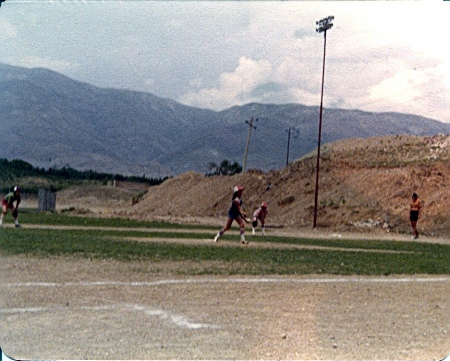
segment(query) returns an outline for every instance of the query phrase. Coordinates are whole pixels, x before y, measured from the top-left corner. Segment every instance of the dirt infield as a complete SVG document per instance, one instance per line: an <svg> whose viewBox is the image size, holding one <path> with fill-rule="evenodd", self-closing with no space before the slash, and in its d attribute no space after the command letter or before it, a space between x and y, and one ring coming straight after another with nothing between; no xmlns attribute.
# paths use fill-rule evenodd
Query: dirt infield
<svg viewBox="0 0 450 361"><path fill-rule="evenodd" d="M439 360L450 354L450 276L391 276L387 277L297 276L242 277L212 276L179 276L176 271L184 264L80 260L56 258L45 259L16 256L1 259L1 285L2 349L8 356L18 359L263 359L344 360Z"/></svg>

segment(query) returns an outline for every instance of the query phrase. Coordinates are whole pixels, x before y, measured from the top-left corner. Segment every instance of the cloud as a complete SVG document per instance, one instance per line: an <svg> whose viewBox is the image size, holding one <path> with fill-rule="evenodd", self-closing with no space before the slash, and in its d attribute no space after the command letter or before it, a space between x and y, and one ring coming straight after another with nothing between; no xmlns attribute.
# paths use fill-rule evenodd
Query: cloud
<svg viewBox="0 0 450 361"><path fill-rule="evenodd" d="M57 60L49 58L42 58L35 56L25 56L18 60L18 64L17 65L28 68L46 68L63 73L75 69L76 67L75 65L67 61Z"/></svg>
<svg viewBox="0 0 450 361"><path fill-rule="evenodd" d="M372 100L389 99L391 102L398 103L410 102L421 93L419 87L427 81L427 78L424 73L412 70L401 70L392 77L382 80L381 82L370 89L370 99Z"/></svg>
<svg viewBox="0 0 450 361"><path fill-rule="evenodd" d="M18 29L10 22L4 19L0 18L0 31L2 35L4 38L4 40L16 37L18 32Z"/></svg>
<svg viewBox="0 0 450 361"><path fill-rule="evenodd" d="M441 90L448 88L448 84L445 84L446 79L442 77L442 70L438 67L432 67L420 70L416 68L412 69L398 71L395 75L382 81L378 84L370 89L369 106L372 100L375 105L375 110L380 111L396 111L408 113L419 114L435 119L445 121L449 121L448 116L444 110L450 108L450 93Z"/></svg>
<svg viewBox="0 0 450 361"><path fill-rule="evenodd" d="M202 89L196 92L188 92L182 95L179 100L183 103L188 105L202 107L210 107L214 109L219 110L238 104L243 104L255 101L259 101L261 94L254 93L256 89L270 80L272 69L271 63L264 59L256 61L246 57L241 57L237 66L233 72L226 72L221 74L218 87L205 89ZM197 79L193 79L194 82L199 83Z"/></svg>
<svg viewBox="0 0 450 361"><path fill-rule="evenodd" d="M257 61L244 57L239 58L239 64L234 73L225 73L221 75L221 84L226 89L240 89L240 94L249 94L255 87L269 79L272 69L271 64L265 59Z"/></svg>
<svg viewBox="0 0 450 361"><path fill-rule="evenodd" d="M154 86L155 82L155 79L151 78L149 78L144 81L145 86L150 87Z"/></svg>
<svg viewBox="0 0 450 361"><path fill-rule="evenodd" d="M193 88L197 88L195 89L201 88L204 84L204 80L202 78L198 77L197 77L189 80L189 85Z"/></svg>
<svg viewBox="0 0 450 361"><path fill-rule="evenodd" d="M250 102L285 103L294 102L309 105L320 105L323 45L323 35L315 32L315 21L329 15L335 15L334 26L327 36L324 106L354 108L373 111L407 111L450 122L450 59L446 54L446 28L448 13L443 2L343 2L303 1L267 2L220 2L148 1L127 2L109 1L79 3L56 2L51 6L37 2L25 3L13 11L5 7L0 22L2 32L0 61L27 67L45 67L93 85L151 92L155 95L176 100L188 105L218 110Z"/></svg>

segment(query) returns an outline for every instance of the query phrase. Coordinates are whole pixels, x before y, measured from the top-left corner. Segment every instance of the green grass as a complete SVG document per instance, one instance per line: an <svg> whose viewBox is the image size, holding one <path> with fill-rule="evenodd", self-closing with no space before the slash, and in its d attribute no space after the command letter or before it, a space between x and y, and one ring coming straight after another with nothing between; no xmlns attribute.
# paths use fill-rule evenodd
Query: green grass
<svg viewBox="0 0 450 361"><path fill-rule="evenodd" d="M148 228L197 229L211 229L211 227L194 225L183 225L167 222L159 222L155 221L147 222L121 218L101 218L82 216L75 216L63 213L49 212L39 212L33 209L21 209L19 215L21 223L26 224L52 225L69 226L105 227L138 228Z"/></svg>
<svg viewBox="0 0 450 361"><path fill-rule="evenodd" d="M183 266L176 271L181 274L230 274L253 275L324 274L343 275L379 275L412 274L450 275L450 246L426 243L387 241L307 239L300 237L247 236L251 242L270 242L278 244L291 244L330 247L330 249L288 249L239 247L222 247L210 242L217 228L211 229L211 233L181 232L172 231L186 226L169 223L142 222L120 219L102 219L52 214L39 215L25 212L21 217L21 221L25 224L69 225L99 227L119 227L113 230L95 229L62 230L58 229L6 228L0 229L0 254L4 257L12 255L23 255L34 257L86 258L90 259L113 260L124 262L148 262L155 264L166 262L173 264L183 261ZM129 237L138 237L144 240L156 237L165 238L193 238L206 240L202 245L187 245L164 242L153 242L131 241ZM238 243L238 236L228 234L221 239L221 243ZM372 250L372 252L358 252L356 250ZM398 253L388 253L384 251L398 251ZM164 229L155 231L150 228ZM201 229L206 227L191 227Z"/></svg>

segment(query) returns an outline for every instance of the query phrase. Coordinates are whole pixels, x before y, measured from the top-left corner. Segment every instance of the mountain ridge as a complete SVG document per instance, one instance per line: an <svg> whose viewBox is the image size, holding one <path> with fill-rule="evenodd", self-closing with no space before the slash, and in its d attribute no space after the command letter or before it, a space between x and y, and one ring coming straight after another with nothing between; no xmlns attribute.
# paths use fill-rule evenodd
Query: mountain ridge
<svg viewBox="0 0 450 361"><path fill-rule="evenodd" d="M0 86L3 90L3 110L0 116L0 130L4 137L0 157L10 159L22 159L38 167L51 168L71 167L76 169L136 175L146 174L150 177L169 176L191 171L206 173L209 162L218 163L225 159L242 163L248 131L245 121L253 117L257 127L252 133L248 157L247 168L260 169L264 171L279 169L286 165L288 129L292 127L296 129L290 140L290 162L315 149L317 145L319 107L291 103L281 105L252 103L219 111L189 107L170 99L164 99L149 93L108 88L102 88L72 79L48 69L27 69L0 63ZM420 135L450 134L450 124L418 116L391 112L381 113L325 108L323 112L322 145L341 139L401 134Z"/></svg>

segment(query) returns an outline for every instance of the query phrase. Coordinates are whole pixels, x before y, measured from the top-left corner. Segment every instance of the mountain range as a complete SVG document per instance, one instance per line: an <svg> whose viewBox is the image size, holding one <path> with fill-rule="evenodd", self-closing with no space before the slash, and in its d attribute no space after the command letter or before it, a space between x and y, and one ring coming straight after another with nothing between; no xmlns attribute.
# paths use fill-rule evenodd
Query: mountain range
<svg viewBox="0 0 450 361"><path fill-rule="evenodd" d="M242 163L250 128L248 123L252 117L256 129L252 128L247 161L247 169L276 170L286 166L289 140L289 162L317 148L319 107L296 104L263 104L253 103L218 111L190 107L169 99L164 99L148 93L125 90L101 88L69 78L51 70L40 68L29 69L0 63L0 86L2 93L0 120L0 131L2 135L0 158L24 160L38 167L49 168L70 167L81 170L92 170L129 175L145 175L151 177L177 175L191 170L207 174L209 162L219 163L225 159ZM365 138L375 136L407 134L419 136L450 133L450 124L415 115L389 112L379 113L350 110L323 108L322 144L346 138Z"/></svg>

